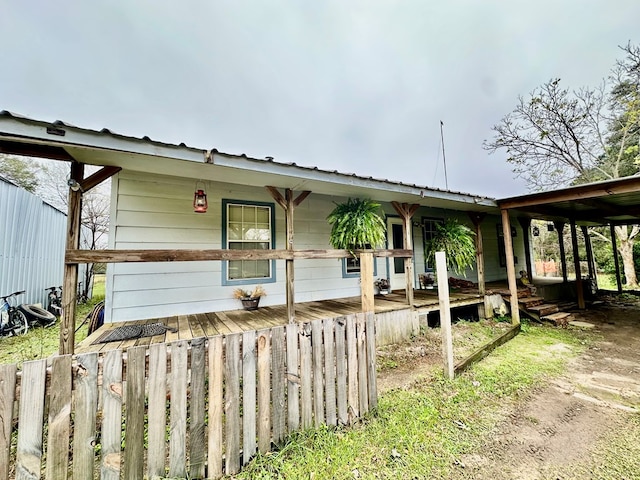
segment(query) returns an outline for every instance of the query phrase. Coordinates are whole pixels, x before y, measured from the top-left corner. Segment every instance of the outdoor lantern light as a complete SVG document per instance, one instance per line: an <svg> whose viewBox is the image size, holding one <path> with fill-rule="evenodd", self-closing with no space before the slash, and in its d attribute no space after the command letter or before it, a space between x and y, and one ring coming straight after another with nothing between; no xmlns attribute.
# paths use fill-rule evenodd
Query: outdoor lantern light
<svg viewBox="0 0 640 480"><path fill-rule="evenodd" d="M204 182L196 182L196 189L194 195L193 208L194 206L194 212L199 213L204 213L207 211L208 205L206 193L204 189ZM201 183L203 188L198 188L198 183Z"/></svg>
<svg viewBox="0 0 640 480"><path fill-rule="evenodd" d="M533 226L532 230L533 236L537 237L538 236L540 235L540 231L538 226Z"/></svg>
<svg viewBox="0 0 640 480"><path fill-rule="evenodd" d="M547 231L551 232L554 231L554 224L552 223L547 223Z"/></svg>

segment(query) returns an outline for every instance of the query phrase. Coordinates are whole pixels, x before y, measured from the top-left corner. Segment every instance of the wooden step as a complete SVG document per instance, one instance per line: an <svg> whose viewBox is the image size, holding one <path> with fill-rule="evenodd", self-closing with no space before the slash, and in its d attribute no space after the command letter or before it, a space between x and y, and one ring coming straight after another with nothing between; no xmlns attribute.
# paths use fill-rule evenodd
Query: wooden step
<svg viewBox="0 0 640 480"><path fill-rule="evenodd" d="M533 306L527 309L527 310L535 313L542 317L558 312L559 312L558 306L554 304L544 304L540 305Z"/></svg>
<svg viewBox="0 0 640 480"><path fill-rule="evenodd" d="M574 317L571 313L563 312L559 312L548 315L545 315L540 318L544 321L547 321L559 326L567 326L568 322L573 321Z"/></svg>
<svg viewBox="0 0 640 480"><path fill-rule="evenodd" d="M530 297L524 298L518 300L521 307L527 309L534 306L541 305L545 303L544 299L541 297L534 296Z"/></svg>
<svg viewBox="0 0 640 480"><path fill-rule="evenodd" d="M527 287L526 289L518 288L517 293L518 298L526 298L531 296L531 292ZM499 289L501 290L497 290L493 291L493 293L498 294L502 296L508 301L510 297L510 290L506 289Z"/></svg>

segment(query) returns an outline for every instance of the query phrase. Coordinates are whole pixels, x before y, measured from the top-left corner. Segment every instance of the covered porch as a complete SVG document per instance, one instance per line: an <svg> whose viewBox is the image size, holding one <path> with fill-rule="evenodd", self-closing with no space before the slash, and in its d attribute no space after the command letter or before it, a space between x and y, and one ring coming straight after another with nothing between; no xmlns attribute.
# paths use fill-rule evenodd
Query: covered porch
<svg viewBox="0 0 640 480"><path fill-rule="evenodd" d="M76 353L101 352L117 349L125 350L134 346L146 346L154 344L236 333L253 330L260 330L290 323L286 305L265 306L255 310L236 310L175 316L136 321L105 324L76 345ZM411 315L425 314L439 309L437 290L414 290L413 310L406 304L406 294L402 289L385 295L375 295L374 306L376 315L394 312L407 312ZM305 323L320 319L342 317L362 312L361 297L347 297L330 300L296 303L296 322ZM138 325L150 325L155 323L161 323L170 329L165 332L157 335L108 342L99 342L118 327ZM450 307L456 308L474 305L484 305L484 296L473 290L469 289L462 292L452 292L450 296ZM384 325L378 324L377 336L388 336Z"/></svg>

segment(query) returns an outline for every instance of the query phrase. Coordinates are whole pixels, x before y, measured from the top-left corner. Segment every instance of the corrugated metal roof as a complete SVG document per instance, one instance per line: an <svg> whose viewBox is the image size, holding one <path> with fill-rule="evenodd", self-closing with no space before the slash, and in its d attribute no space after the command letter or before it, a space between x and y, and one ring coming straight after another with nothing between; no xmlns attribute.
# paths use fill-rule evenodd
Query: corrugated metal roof
<svg viewBox="0 0 640 480"><path fill-rule="evenodd" d="M483 200L494 201L495 199L487 196L426 186L387 179L342 172L335 170L330 170L322 169L316 166L306 166L300 165L294 162L281 162L274 160L272 156L267 156L263 159L248 156L244 153L240 154L230 154L225 152L221 152L214 148L208 151L207 150L189 146L184 143L176 144L167 143L154 140L147 136L139 137L130 136L116 133L109 129L105 128L98 130L89 129L78 127L70 123L59 120L52 122L47 122L30 118L7 110L1 110L0 117L8 117L24 121L45 125L60 127L71 128L83 132L89 133L136 142L142 142L163 147L178 148L186 148L192 150L198 150L203 152L218 153L229 156L238 157L256 162L271 163L294 169L299 169L309 171L315 171L327 174L333 174L368 181L373 181L391 185L413 188L428 191L446 193L457 195L461 195L479 198Z"/></svg>

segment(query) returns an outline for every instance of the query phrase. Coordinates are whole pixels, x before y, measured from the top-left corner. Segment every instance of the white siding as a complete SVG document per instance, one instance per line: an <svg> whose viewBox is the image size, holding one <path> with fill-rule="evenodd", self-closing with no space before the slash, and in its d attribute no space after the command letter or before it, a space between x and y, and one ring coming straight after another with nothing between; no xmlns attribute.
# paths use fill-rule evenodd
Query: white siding
<svg viewBox="0 0 640 480"><path fill-rule="evenodd" d="M276 248L283 249L285 245L284 214L265 189L212 182L205 183L209 207L205 214L194 213L192 205L195 181L181 178L140 174L125 171L118 174L113 183L110 248L123 249L137 248L150 249L215 249L222 248L222 199L274 203L276 240ZM221 261L109 265L108 269L106 321L123 321L240 308L239 302L232 297L234 286L223 286ZM326 259L322 260L299 260L295 262L295 301L300 302L360 295L359 278L342 278L342 260ZM330 225L325 221L328 214L343 198L312 194L294 211L295 249L329 249ZM261 300L261 305L285 304L285 261L276 261L275 283L262 283L268 295ZM421 227L413 228L416 267L416 275L424 270ZM436 211L421 207L415 219L425 216L445 218L456 214L463 222L470 223L465 213ZM487 218L485 244L488 251L496 250L495 226ZM387 277L387 259L377 259L377 277ZM487 268L491 273L491 278L504 278L498 270L488 257ZM388 215L396 215L390 204L382 206Z"/></svg>

